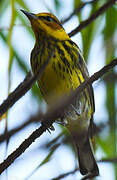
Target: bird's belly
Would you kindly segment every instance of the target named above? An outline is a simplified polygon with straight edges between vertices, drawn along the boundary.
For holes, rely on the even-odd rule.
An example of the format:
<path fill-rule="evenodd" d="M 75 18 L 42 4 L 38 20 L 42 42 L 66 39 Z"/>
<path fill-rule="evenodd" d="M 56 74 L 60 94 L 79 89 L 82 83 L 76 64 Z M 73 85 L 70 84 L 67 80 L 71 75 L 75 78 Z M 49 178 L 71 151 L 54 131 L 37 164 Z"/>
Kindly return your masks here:
<path fill-rule="evenodd" d="M 73 70 L 71 75 L 69 71 L 67 73 L 67 70 L 63 72 L 61 66 L 61 69 L 53 67 L 53 65 L 51 62 L 46 68 L 39 81 L 38 80 L 38 84 L 39 86 L 41 91 L 44 98 L 49 104 L 53 102 L 55 103 L 55 100 L 58 100 L 59 98 L 63 98 L 63 96 L 64 96 L 71 92 L 71 90 L 72 90 L 76 89 L 79 85 L 80 83 L 77 74 L 78 72 L 74 70 Z"/>
<path fill-rule="evenodd" d="M 51 68 L 51 63 L 45 70 L 40 79 L 38 82 L 38 84 L 42 93 L 42 94 L 44 98 L 49 104 L 54 101 L 55 104 L 55 100 L 59 99 L 60 98 L 61 98 L 67 94 L 72 90 L 72 86 L 70 78 L 70 75 L 69 74 L 64 75 L 64 73 L 61 73 L 63 72 L 53 70 L 53 68 Z"/>
<path fill-rule="evenodd" d="M 87 131 L 89 126 L 92 113 L 92 109 L 90 101 L 90 97 L 88 96 L 87 89 L 86 89 L 77 96 L 75 98 L 74 102 L 68 106 L 68 107 L 65 112 L 65 116 L 67 124 L 66 125 L 71 133 L 75 133 L 76 134 L 80 132 Z"/>
<path fill-rule="evenodd" d="M 72 115 L 67 115 L 66 118 L 66 126 L 73 135 L 73 133 L 76 134 L 80 132 L 87 131 L 90 123 L 90 117 L 87 112 L 82 112 L 82 114 L 78 115 L 76 113 L 73 109 L 72 111 Z"/>
<path fill-rule="evenodd" d="M 81 81 L 83 81 L 82 78 L 83 79 L 78 69 L 72 70 L 72 71 L 71 75 L 69 71 L 69 73 L 60 71 L 60 69 L 54 68 L 53 67 L 52 63 L 50 63 L 46 68 L 44 72 L 41 76 L 39 81 L 38 82 L 40 89 L 44 98 L 49 105 L 54 104 L 60 99 L 64 100 L 64 97 L 70 93 L 71 91 L 76 89 L 80 84 L 78 76 L 78 74 L 81 78 Z M 89 126 L 91 114 L 91 111 L 90 100 L 86 92 L 86 95 L 84 90 L 84 93 L 81 93 L 80 98 L 80 99 L 76 97 L 75 101 L 75 105 L 73 104 L 77 111 L 79 108 L 79 115 L 75 112 L 73 108 L 71 108 L 71 104 L 66 110 L 65 119 L 67 120 L 67 124 L 66 125 L 70 131 L 71 132 L 80 132 L 86 130 Z M 82 105 L 79 105 L 79 101 L 80 103 Z M 84 95 L 85 93 L 85 97 Z"/>

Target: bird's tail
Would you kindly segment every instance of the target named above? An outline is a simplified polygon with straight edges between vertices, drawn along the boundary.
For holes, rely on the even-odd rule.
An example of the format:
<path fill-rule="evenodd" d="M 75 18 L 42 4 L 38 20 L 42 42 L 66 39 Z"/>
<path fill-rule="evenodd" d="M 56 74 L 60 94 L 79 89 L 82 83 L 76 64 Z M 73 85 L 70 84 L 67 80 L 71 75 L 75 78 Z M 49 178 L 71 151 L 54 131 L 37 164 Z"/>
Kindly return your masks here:
<path fill-rule="evenodd" d="M 80 144 L 76 142 L 75 141 L 76 145 L 76 146 L 78 154 L 79 166 L 81 174 L 84 175 L 90 173 L 95 176 L 99 175 L 99 170 L 95 159 L 93 154 L 90 142 L 88 137 L 84 140 L 86 141 L 81 141 L 85 139 L 80 138 L 82 139 L 80 139 Z"/>

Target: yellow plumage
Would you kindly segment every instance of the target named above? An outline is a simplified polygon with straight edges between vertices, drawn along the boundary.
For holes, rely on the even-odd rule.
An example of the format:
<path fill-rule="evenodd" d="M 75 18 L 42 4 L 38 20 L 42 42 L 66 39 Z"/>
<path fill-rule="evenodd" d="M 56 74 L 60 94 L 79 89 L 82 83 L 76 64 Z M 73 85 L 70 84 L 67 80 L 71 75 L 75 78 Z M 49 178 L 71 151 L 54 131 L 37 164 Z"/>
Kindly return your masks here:
<path fill-rule="evenodd" d="M 29 13 L 23 10 L 24 13 L 29 19 L 36 38 L 36 42 L 31 54 L 31 64 L 32 70 L 34 74 L 38 71 L 41 66 L 49 57 L 50 53 L 54 52 L 53 56 L 52 56 L 48 65 L 45 69 L 40 78 L 38 84 L 44 98 L 49 106 L 56 103 L 58 99 L 62 99 L 72 91 L 76 89 L 81 83 L 88 78 L 88 71 L 80 51 L 78 47 L 70 38 L 66 33 L 64 29 L 59 21 L 53 14 L 49 13 L 41 13 L 37 14 Z M 68 107 L 64 113 L 64 117 L 67 121 L 67 127 L 71 133 L 77 148 L 79 161 L 80 170 L 82 174 L 92 173 L 92 176 L 98 175 L 98 168 L 95 160 L 93 155 L 89 140 L 89 130 L 94 111 L 94 100 L 92 86 L 88 86 L 80 95 L 79 97 L 76 97 L 75 102 Z"/>
<path fill-rule="evenodd" d="M 57 98 L 58 98 L 65 95 L 65 94 L 70 92 L 70 91 L 75 89 L 80 85 L 80 81 L 84 81 L 84 79 L 80 71 L 77 66 L 78 50 L 75 44 L 73 45 L 70 44 L 69 40 L 64 42 L 60 41 L 60 42 L 53 41 L 50 46 L 51 48 L 55 49 L 54 55 L 51 59 L 50 63 L 49 64 L 42 75 L 38 83 L 42 93 L 47 102 L 50 104 L 50 101 L 54 103 Z M 37 62 L 40 62 L 40 57 L 43 59 L 47 60 L 46 58 L 49 56 L 48 43 L 47 39 L 46 42 L 44 44 L 44 51 L 42 56 L 41 50 L 38 54 L 38 58 Z M 36 66 L 38 67 L 36 70 L 35 67 L 35 62 L 32 60 L 35 58 L 33 58 L 36 52 L 33 48 L 31 62 L 33 72 L 36 73 L 36 72 L 41 65 L 41 63 L 38 63 L 40 64 Z M 69 47 L 71 50 L 71 54 L 75 55 L 74 56 L 74 61 L 71 59 L 70 54 L 68 54 L 64 48 L 65 45 Z M 73 48 L 76 52 L 72 51 Z M 79 75 L 79 79 L 78 77 Z"/>

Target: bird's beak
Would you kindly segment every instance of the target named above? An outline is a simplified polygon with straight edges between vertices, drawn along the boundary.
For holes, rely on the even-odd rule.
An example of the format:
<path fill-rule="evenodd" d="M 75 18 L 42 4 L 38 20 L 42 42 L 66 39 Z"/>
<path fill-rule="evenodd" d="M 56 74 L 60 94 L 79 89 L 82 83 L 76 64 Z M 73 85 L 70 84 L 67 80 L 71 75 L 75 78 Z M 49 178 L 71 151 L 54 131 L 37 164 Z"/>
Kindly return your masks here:
<path fill-rule="evenodd" d="M 22 10 L 21 11 L 30 19 L 37 19 L 36 15 L 32 13 Z"/>

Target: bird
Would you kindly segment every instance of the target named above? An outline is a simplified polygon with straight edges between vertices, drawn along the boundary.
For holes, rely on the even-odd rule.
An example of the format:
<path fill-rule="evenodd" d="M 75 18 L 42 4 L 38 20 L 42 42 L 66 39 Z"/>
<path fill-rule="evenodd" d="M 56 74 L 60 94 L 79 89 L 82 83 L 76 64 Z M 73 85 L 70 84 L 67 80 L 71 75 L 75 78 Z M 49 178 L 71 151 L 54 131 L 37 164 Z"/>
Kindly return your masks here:
<path fill-rule="evenodd" d="M 68 34 L 67 34 L 60 21 L 51 13 L 40 13 L 36 14 L 22 10 L 21 10 L 28 18 L 31 24 L 32 30 L 34 32 L 35 40 L 35 44 L 32 50 L 30 60 L 32 70 L 33 74 L 36 74 L 45 61 L 46 61 L 52 52 L 54 52 L 48 64 L 38 81 L 38 85 L 43 97 L 49 106 L 50 106 L 57 102 L 58 99 L 65 99 L 63 98 L 71 93 L 69 92 L 75 91 L 78 86 L 83 82 L 89 78 L 89 75 L 87 67 L 80 49 L 76 43 L 72 41 Z M 77 151 L 80 171 L 82 175 L 86 175 L 90 174 L 90 177 L 99 176 L 99 171 L 94 155 L 89 133 L 91 130 L 95 108 L 94 94 L 93 90 L 92 85 L 88 85 L 80 94 L 79 96 L 75 98 L 74 102 L 69 105 L 65 110 L 64 115 L 61 119 L 61 123 L 65 124 L 70 132 L 76 147 Z"/>

